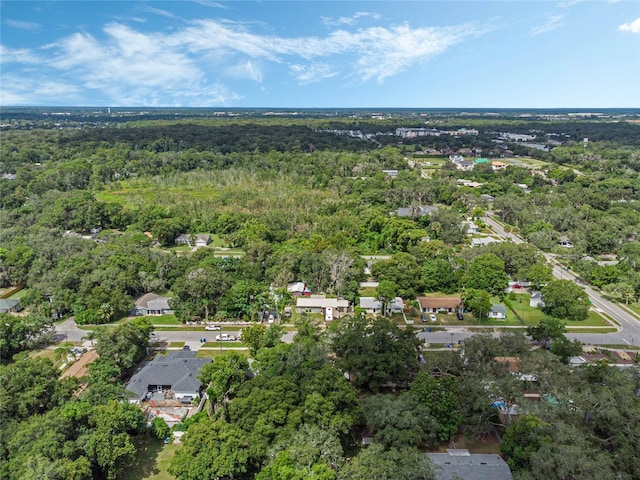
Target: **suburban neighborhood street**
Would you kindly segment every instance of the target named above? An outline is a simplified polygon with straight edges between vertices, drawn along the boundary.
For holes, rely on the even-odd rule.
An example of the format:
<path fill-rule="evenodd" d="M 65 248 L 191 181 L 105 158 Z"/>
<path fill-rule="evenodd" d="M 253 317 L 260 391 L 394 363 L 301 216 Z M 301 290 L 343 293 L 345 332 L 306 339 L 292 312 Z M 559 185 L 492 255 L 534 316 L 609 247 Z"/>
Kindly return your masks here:
<path fill-rule="evenodd" d="M 606 299 L 590 286 L 584 284 L 570 271 L 565 269 L 558 263 L 553 254 L 542 252 L 552 266 L 553 276 L 558 279 L 571 280 L 583 286 L 593 305 L 597 310 L 611 317 L 620 325 L 619 331 L 608 333 L 578 334 L 568 334 L 569 338 L 579 340 L 584 343 L 599 344 L 603 343 L 612 344 L 627 344 L 631 345 L 640 344 L 640 319 L 622 308 Z M 494 220 L 491 216 L 487 215 L 484 219 L 485 223 L 498 235 L 515 243 L 524 243 L 523 239 L 514 234 L 506 232 L 501 224 Z"/>

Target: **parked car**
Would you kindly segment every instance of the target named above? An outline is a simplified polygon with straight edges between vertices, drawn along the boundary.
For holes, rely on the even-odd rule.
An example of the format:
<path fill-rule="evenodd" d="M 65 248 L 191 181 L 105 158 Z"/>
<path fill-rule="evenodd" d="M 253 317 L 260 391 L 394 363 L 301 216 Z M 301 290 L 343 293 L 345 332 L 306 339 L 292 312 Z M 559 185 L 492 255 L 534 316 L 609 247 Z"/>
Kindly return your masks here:
<path fill-rule="evenodd" d="M 274 323 L 275 319 L 274 315 L 272 314 L 270 314 L 268 318 L 268 323 Z"/>
<path fill-rule="evenodd" d="M 221 330 L 221 326 L 215 325 L 209 325 L 205 327 L 205 330 L 210 331 L 217 331 Z"/>
<path fill-rule="evenodd" d="M 436 322 L 437 320 L 437 318 L 435 314 L 430 314 L 430 319 L 432 322 Z"/>
<path fill-rule="evenodd" d="M 236 341 L 237 339 L 237 337 L 233 335 L 229 335 L 229 334 L 224 333 L 222 334 L 218 334 L 215 339 L 217 341 Z"/>

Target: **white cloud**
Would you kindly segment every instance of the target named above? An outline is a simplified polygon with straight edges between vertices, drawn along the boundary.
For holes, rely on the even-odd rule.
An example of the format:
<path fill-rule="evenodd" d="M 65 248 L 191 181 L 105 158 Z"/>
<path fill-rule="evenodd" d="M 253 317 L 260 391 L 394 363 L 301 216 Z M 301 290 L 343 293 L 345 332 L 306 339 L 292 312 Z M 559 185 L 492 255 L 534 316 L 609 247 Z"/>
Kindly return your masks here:
<path fill-rule="evenodd" d="M 237 78 L 245 79 L 249 79 L 259 83 L 261 83 L 263 79 L 262 69 L 254 62 L 247 60 L 246 62 L 242 62 L 234 65 L 226 69 L 225 72 L 228 75 Z"/>
<path fill-rule="evenodd" d="M 637 34 L 640 33 L 640 17 L 638 18 L 632 22 L 620 25 L 619 28 L 620 30 L 628 32 Z"/>
<path fill-rule="evenodd" d="M 2 81 L 0 85 L 0 105 L 64 105 L 73 104 L 81 101 L 80 89 L 75 85 L 64 82 L 50 80 L 43 76 L 36 76 L 30 75 L 26 76 L 13 74 L 7 74 L 2 76 Z"/>
<path fill-rule="evenodd" d="M 563 21 L 564 19 L 564 15 L 549 15 L 547 18 L 545 23 L 541 25 L 533 27 L 530 31 L 531 36 L 536 36 L 540 34 L 549 32 L 558 28 L 564 25 Z"/>
<path fill-rule="evenodd" d="M 248 79 L 260 83 L 264 81 L 265 64 L 282 65 L 298 83 L 307 84 L 338 76 L 365 81 L 375 80 L 380 82 L 441 54 L 454 45 L 472 36 L 480 35 L 485 32 L 473 24 L 444 27 L 413 27 L 408 24 L 354 29 L 336 29 L 323 36 L 289 37 L 261 33 L 257 25 L 208 19 L 195 21 L 175 31 L 146 32 L 118 23 L 108 23 L 100 34 L 76 33 L 42 47 L 46 55 L 35 55 L 31 50 L 0 50 L 3 63 L 12 62 L 13 72 L 37 63 L 43 75 L 53 79 L 62 78 L 75 81 L 80 91 L 87 90 L 113 104 L 140 105 L 200 105 L 228 104 L 242 97 L 220 83 L 219 76 Z M 360 18 L 369 14 L 359 13 Z"/>
<path fill-rule="evenodd" d="M 350 17 L 341 17 L 337 18 L 327 17 L 322 16 L 320 18 L 323 23 L 328 26 L 353 25 L 362 18 L 370 18 L 374 20 L 378 20 L 382 17 L 378 14 L 373 12 L 357 12 Z"/>
<path fill-rule="evenodd" d="M 222 4 L 209 0 L 192 0 L 196 3 L 207 7 L 214 8 L 226 9 L 228 7 L 226 7 Z"/>
<path fill-rule="evenodd" d="M 151 13 L 161 16 L 173 19 L 177 18 L 176 15 L 169 11 L 153 7 L 146 5 L 145 10 Z"/>
<path fill-rule="evenodd" d="M 290 65 L 290 74 L 301 84 L 307 84 L 316 83 L 328 78 L 334 77 L 338 75 L 338 72 L 333 70 L 331 66 L 325 63 L 313 63 L 306 65 L 296 64 Z"/>
<path fill-rule="evenodd" d="M 5 19 L 4 22 L 7 26 L 11 27 L 25 30 L 34 31 L 39 29 L 43 26 L 34 22 L 27 22 L 9 19 Z"/>
<path fill-rule="evenodd" d="M 4 65 L 9 63 L 28 64 L 37 64 L 43 61 L 43 59 L 34 54 L 31 50 L 27 49 L 11 49 L 4 46 L 0 44 L 0 64 Z"/>
<path fill-rule="evenodd" d="M 567 1 L 563 1 L 557 4 L 557 7 L 562 8 L 567 8 L 572 6 L 583 2 L 585 0 L 565 0 Z"/>

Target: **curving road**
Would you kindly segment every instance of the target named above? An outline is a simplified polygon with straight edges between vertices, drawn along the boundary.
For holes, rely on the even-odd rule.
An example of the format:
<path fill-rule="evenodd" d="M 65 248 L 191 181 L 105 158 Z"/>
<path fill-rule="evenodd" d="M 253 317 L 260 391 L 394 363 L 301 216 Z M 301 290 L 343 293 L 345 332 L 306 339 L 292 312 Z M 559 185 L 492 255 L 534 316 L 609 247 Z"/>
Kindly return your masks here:
<path fill-rule="evenodd" d="M 553 254 L 542 252 L 552 267 L 554 276 L 558 279 L 571 280 L 582 285 L 595 308 L 613 318 L 620 326 L 619 331 L 611 333 L 570 334 L 566 335 L 572 339 L 577 339 L 584 343 L 594 344 L 598 343 L 640 345 L 640 319 L 618 305 L 607 300 L 597 291 L 583 282 L 574 274 L 570 271 L 566 270 L 558 263 Z M 514 234 L 505 232 L 504 227 L 488 215 L 484 217 L 484 221 L 496 234 L 517 244 L 524 243 L 523 239 Z"/>

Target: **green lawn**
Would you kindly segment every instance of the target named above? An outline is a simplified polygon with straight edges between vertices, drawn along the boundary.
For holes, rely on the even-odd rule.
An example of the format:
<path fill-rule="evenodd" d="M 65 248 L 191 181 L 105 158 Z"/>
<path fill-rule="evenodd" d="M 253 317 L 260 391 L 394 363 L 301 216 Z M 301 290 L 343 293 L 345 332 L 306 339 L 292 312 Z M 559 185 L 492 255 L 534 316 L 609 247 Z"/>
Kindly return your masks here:
<path fill-rule="evenodd" d="M 359 289 L 359 295 L 362 297 L 375 297 L 376 293 L 376 288 L 374 287 L 365 287 Z"/>
<path fill-rule="evenodd" d="M 165 314 L 167 315 L 156 316 L 150 317 L 151 321 L 153 325 L 182 325 L 182 323 L 178 320 L 176 316 L 172 314 Z"/>
<path fill-rule="evenodd" d="M 640 304 L 636 303 L 632 303 L 625 306 L 637 314 L 640 315 Z"/>
<path fill-rule="evenodd" d="M 165 445 L 161 441 L 150 436 L 140 436 L 136 441 L 137 451 L 136 458 L 133 463 L 119 478 L 122 480 L 173 480 L 176 478 L 167 471 L 174 454 L 181 447 L 172 443 Z"/>
<path fill-rule="evenodd" d="M 549 317 L 540 310 L 529 306 L 530 295 L 526 293 L 522 294 L 516 294 L 516 300 L 505 299 L 505 303 L 518 313 L 523 320 L 526 326 L 532 325 L 536 325 L 541 321 Z M 603 327 L 607 327 L 611 325 L 604 317 L 595 311 L 589 310 L 587 319 L 580 321 L 566 321 L 568 327 L 590 327 L 594 326 Z"/>
<path fill-rule="evenodd" d="M 213 359 L 226 353 L 228 351 L 216 349 L 218 350 L 199 350 L 196 355 L 197 358 L 209 358 Z M 248 358 L 249 354 L 248 350 L 233 350 L 241 356 Z"/>
<path fill-rule="evenodd" d="M 168 347 L 171 348 L 180 348 L 184 346 L 185 344 L 185 342 L 169 342 Z"/>
<path fill-rule="evenodd" d="M 246 347 L 245 343 L 240 342 L 226 341 L 219 341 L 214 342 L 206 342 L 201 346 L 208 348 L 216 348 L 220 349 L 229 348 L 235 348 Z"/>

